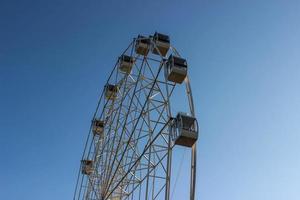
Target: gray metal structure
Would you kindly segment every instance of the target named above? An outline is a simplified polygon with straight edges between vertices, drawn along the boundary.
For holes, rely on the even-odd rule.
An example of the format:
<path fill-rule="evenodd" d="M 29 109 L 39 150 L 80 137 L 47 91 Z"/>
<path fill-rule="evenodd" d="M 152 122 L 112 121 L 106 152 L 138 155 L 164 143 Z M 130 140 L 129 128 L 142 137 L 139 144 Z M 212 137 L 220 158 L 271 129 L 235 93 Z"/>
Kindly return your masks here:
<path fill-rule="evenodd" d="M 92 161 L 92 171 L 89 167 L 89 173 L 82 173 L 86 166 L 81 162 L 74 196 L 74 200 L 146 200 L 162 199 L 170 200 L 170 187 L 172 163 L 172 150 L 175 146 L 173 126 L 176 114 L 172 116 L 171 99 L 174 89 L 181 86 L 177 83 L 169 81 L 166 69 L 167 63 L 167 55 L 181 56 L 172 45 L 162 43 L 168 41 L 164 35 L 158 35 L 165 40 L 158 42 L 157 32 L 154 36 L 144 37 L 140 36 L 134 39 L 121 55 L 127 55 L 134 59 L 127 65 L 121 63 L 122 59 L 118 60 L 107 81 L 99 101 L 92 121 L 101 120 L 104 126 L 101 134 L 93 134 L 95 123 L 92 123 L 83 153 L 82 160 Z M 190 200 L 195 200 L 196 168 L 196 142 L 191 148 Z M 187 75 L 184 80 L 186 86 L 184 90 L 188 100 L 189 116 L 195 117 L 193 98 L 189 79 Z M 107 94 L 108 85 L 112 86 Z M 193 130 L 198 130 L 195 123 Z M 160 47 L 163 51 L 163 56 L 160 52 Z M 156 44 L 160 45 L 159 49 Z M 195 140 L 194 132 L 193 139 Z"/>

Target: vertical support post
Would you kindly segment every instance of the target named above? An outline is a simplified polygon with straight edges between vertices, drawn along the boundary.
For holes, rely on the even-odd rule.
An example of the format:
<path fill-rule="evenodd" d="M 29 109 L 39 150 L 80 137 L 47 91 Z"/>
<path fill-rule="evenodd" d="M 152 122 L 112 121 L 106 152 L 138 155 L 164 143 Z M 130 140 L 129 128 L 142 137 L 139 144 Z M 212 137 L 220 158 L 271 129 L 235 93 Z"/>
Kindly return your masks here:
<path fill-rule="evenodd" d="M 197 156 L 196 153 L 197 149 L 196 148 L 196 143 L 195 143 L 192 148 L 191 157 L 191 171 L 190 188 L 190 200 L 195 200 L 195 196 L 196 180 L 196 162 L 197 164 L 196 157 Z M 186 89 L 188 97 L 189 102 L 190 110 L 192 116 L 195 117 L 195 112 L 193 100 L 191 88 L 190 83 L 188 76 L 187 76 L 185 80 L 186 85 Z"/>
<path fill-rule="evenodd" d="M 170 198 L 170 184 L 171 170 L 172 156 L 171 141 L 172 143 L 171 138 L 171 131 L 169 131 L 169 140 L 168 138 L 169 142 L 168 146 L 167 163 L 167 170 L 166 183 L 165 200 L 169 200 Z"/>
<path fill-rule="evenodd" d="M 172 141 L 172 130 L 169 123 L 169 125 L 168 144 L 167 164 L 167 170 L 166 183 L 165 200 L 170 200 L 170 185 L 171 179 L 170 181 L 171 173 L 172 155 L 172 145 L 171 147 Z M 167 97 L 167 103 L 168 117 L 171 118 L 171 108 L 169 96 L 169 89 L 168 84 L 164 84 L 166 85 Z M 165 82 L 167 83 L 168 81 L 166 75 L 165 78 Z M 164 67 L 166 70 L 166 64 L 164 59 Z"/>
<path fill-rule="evenodd" d="M 146 185 L 145 200 L 148 200 L 149 180 L 150 176 L 149 172 L 151 167 L 151 159 L 152 147 L 150 147 L 149 150 L 149 158 L 148 163 L 147 178 Z M 147 119 L 149 126 L 149 138 L 148 140 L 149 142 L 152 141 L 152 136 L 153 132 L 151 128 L 151 122 L 150 115 L 151 114 L 147 113 Z M 147 102 L 147 110 L 151 109 L 150 108 L 150 98 Z M 154 187 L 154 186 L 155 185 L 151 186 Z"/>
<path fill-rule="evenodd" d="M 190 186 L 191 184 L 190 191 L 190 200 L 195 200 L 195 193 L 196 177 L 196 155 L 197 157 L 196 152 L 197 154 L 196 149 L 196 144 L 194 144 L 192 148 L 191 163 L 191 177 Z"/>

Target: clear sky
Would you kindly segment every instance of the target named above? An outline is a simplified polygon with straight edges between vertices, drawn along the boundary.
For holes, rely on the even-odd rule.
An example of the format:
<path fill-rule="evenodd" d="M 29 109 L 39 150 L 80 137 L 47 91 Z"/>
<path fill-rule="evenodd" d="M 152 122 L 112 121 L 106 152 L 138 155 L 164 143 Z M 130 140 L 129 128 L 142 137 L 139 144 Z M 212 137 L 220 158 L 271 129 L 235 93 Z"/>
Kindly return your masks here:
<path fill-rule="evenodd" d="M 66 0 L 30 1 L 0 0 L 0 184 L 0 199 L 15 200 L 63 200 L 72 198 L 80 159 L 92 115 L 101 90 L 107 77 L 120 53 L 138 33 L 150 34 L 157 30 L 170 35 L 173 44 L 188 60 L 197 116 L 201 126 L 201 133 L 198 148 L 197 200 L 300 200 L 300 17 L 300 1 L 285 0 L 221 1 L 206 0 L 190 1 L 165 0 L 139 1 L 92 0 L 88 1 Z M 179 191 L 184 185 L 178 182 Z"/>

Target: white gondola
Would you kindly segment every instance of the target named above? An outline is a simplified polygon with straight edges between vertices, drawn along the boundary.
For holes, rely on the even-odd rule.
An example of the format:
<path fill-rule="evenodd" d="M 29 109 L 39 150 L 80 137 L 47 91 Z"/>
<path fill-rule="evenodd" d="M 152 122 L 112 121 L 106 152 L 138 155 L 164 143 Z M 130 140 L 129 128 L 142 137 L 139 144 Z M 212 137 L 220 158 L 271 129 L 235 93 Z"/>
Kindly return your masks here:
<path fill-rule="evenodd" d="M 170 81 L 181 84 L 185 79 L 187 75 L 187 68 L 188 68 L 186 60 L 182 58 L 174 56 L 175 55 L 170 55 L 167 62 L 165 70 L 166 70 L 165 73 L 168 81 Z"/>
<path fill-rule="evenodd" d="M 81 168 L 82 174 L 89 175 L 92 173 L 93 173 L 93 161 L 91 160 L 84 160 L 80 161 L 82 162 L 82 170 Z"/>
<path fill-rule="evenodd" d="M 196 118 L 180 112 L 179 114 L 178 112 L 176 119 L 174 120 L 174 124 L 176 128 L 176 134 L 174 139 L 176 145 L 179 145 L 187 147 L 192 147 L 197 140 L 198 138 L 198 126 Z"/>
<path fill-rule="evenodd" d="M 119 69 L 122 73 L 123 72 L 127 74 L 130 74 L 133 66 L 134 60 L 134 58 L 130 56 L 126 55 L 123 55 L 119 57 Z"/>
<path fill-rule="evenodd" d="M 147 56 L 149 52 L 150 48 L 150 39 L 144 36 L 138 35 L 138 37 L 136 41 L 135 48 L 135 52 L 140 55 Z"/>
<path fill-rule="evenodd" d="M 110 84 L 107 84 L 105 87 L 105 95 L 106 99 L 111 100 L 113 100 L 117 99 L 119 89 L 118 86 Z"/>
<path fill-rule="evenodd" d="M 151 48 L 152 49 L 152 53 L 159 55 L 166 56 L 167 53 L 170 47 L 170 39 L 168 35 L 166 35 L 159 33 L 155 32 L 154 37 L 153 35 L 152 39 L 154 43 Z"/>
<path fill-rule="evenodd" d="M 94 121 L 93 119 L 93 127 L 92 131 L 93 129 L 93 134 L 96 135 L 100 135 L 98 136 L 103 137 L 104 129 L 104 121 L 95 119 Z"/>

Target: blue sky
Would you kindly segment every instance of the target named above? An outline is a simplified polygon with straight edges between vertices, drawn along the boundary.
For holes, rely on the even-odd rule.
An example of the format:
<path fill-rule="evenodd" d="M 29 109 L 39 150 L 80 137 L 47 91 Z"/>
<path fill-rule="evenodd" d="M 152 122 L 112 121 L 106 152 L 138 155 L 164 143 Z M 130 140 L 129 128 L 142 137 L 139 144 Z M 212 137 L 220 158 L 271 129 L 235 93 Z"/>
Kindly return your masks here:
<path fill-rule="evenodd" d="M 167 1 L 99 1 L 70 1 L 66 0 L 38 1 L 29 1 L 1 0 L 0 5 L 0 173 L 0 198 L 12 200 L 21 199 L 52 199 L 72 199 L 78 167 L 91 118 L 102 87 L 119 54 L 138 33 L 150 34 L 157 30 L 170 35 L 173 45 L 188 59 L 197 115 L 201 128 L 201 134 L 198 149 L 197 200 L 298 200 L 300 196 L 300 70 L 300 2 L 287 0 L 242 1 Z M 178 183 L 177 188 L 184 187 Z"/>

